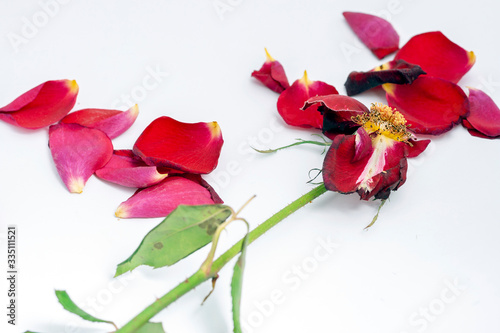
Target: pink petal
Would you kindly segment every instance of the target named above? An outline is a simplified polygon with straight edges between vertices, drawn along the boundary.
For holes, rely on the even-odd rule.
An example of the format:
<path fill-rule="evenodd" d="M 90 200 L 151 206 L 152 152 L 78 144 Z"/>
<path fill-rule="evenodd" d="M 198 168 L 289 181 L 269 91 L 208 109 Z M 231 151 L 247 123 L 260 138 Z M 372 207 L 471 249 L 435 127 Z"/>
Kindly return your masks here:
<path fill-rule="evenodd" d="M 367 47 L 380 59 L 384 58 L 387 55 L 395 51 L 399 48 L 399 36 L 395 30 L 389 22 L 379 17 L 362 13 L 348 12 L 344 12 L 343 15 L 354 32 Z"/>
<path fill-rule="evenodd" d="M 425 33 L 412 37 L 397 53 L 394 60 L 402 59 L 410 63 L 420 65 L 427 75 L 436 77 L 456 83 L 465 75 L 474 64 L 476 59 L 472 51 L 469 52 L 451 41 L 443 34 L 439 31 Z"/>
<path fill-rule="evenodd" d="M 148 166 L 139 158 L 134 156 L 130 157 L 120 155 L 115 153 L 104 167 L 95 172 L 96 176 L 100 178 L 126 187 L 143 188 L 157 184 L 168 176 L 168 170 L 159 171 L 156 166 Z"/>
<path fill-rule="evenodd" d="M 131 197 L 120 205 L 115 214 L 118 218 L 160 217 L 166 216 L 171 212 L 179 205 L 193 205 L 214 204 L 215 202 L 209 190 L 195 181 L 181 176 L 176 176 L 172 177 L 168 177 L 158 184 L 138 191 Z"/>
<path fill-rule="evenodd" d="M 280 93 L 289 87 L 289 83 L 283 67 L 279 62 L 272 58 L 266 48 L 266 61 L 263 65 L 260 70 L 254 71 L 251 75 L 255 78 L 261 82 L 267 87 L 275 92 Z"/>
<path fill-rule="evenodd" d="M 0 119 L 17 126 L 30 129 L 36 129 L 48 126 L 59 121 L 71 110 L 75 103 L 78 92 L 78 86 L 76 81 L 64 80 L 48 81 L 26 92 L 9 104 L 0 109 Z"/>
<path fill-rule="evenodd" d="M 321 81 L 310 81 L 305 71 L 303 78 L 295 81 L 291 86 L 280 94 L 277 104 L 277 108 L 279 113 L 287 124 L 294 126 L 309 128 L 311 127 L 321 129 L 323 126 L 323 115 L 317 110 L 317 106 L 312 106 L 306 110 L 302 109 L 305 103 L 309 98 L 320 95 L 338 94 L 337 90 L 332 86 Z"/>
<path fill-rule="evenodd" d="M 138 107 L 137 104 L 125 112 L 117 110 L 101 109 L 85 109 L 73 112 L 69 114 L 60 121 L 64 123 L 74 123 L 91 128 L 95 128 L 100 130 L 107 134 L 110 139 L 114 139 L 115 138 L 127 130 L 135 121 L 138 115 Z"/>
<path fill-rule="evenodd" d="M 469 93 L 470 113 L 463 122 L 464 125 L 472 135 L 487 138 L 496 138 L 500 137 L 500 110 L 493 100 L 484 92 L 478 89 L 469 88 Z M 477 132 L 478 132 L 484 136 L 479 136 Z"/>
<path fill-rule="evenodd" d="M 113 153 L 113 146 L 106 134 L 99 130 L 87 128 L 77 124 L 68 124 L 60 123 L 49 128 L 49 145 L 55 165 L 60 176 L 69 191 L 73 193 L 81 193 L 86 182 L 95 171 L 103 167 L 110 159 Z"/>
<path fill-rule="evenodd" d="M 410 125 L 413 132 L 417 133 L 438 135 L 450 130 L 453 126 L 459 122 L 461 118 L 467 115 L 469 111 L 469 105 L 467 97 L 461 88 L 454 83 L 439 78 L 427 76 L 421 76 L 410 85 L 383 84 L 383 88 L 387 92 L 386 96 L 389 105 L 401 112 Z"/>
<path fill-rule="evenodd" d="M 217 166 L 218 160 L 223 143 L 223 140 L 220 128 L 216 122 L 205 123 L 201 122 L 197 123 L 185 123 L 177 121 L 169 117 L 164 116 L 156 119 L 144 130 L 134 145 L 133 152 L 149 165 L 162 166 L 179 170 L 191 173 L 203 174 L 211 172 Z"/>

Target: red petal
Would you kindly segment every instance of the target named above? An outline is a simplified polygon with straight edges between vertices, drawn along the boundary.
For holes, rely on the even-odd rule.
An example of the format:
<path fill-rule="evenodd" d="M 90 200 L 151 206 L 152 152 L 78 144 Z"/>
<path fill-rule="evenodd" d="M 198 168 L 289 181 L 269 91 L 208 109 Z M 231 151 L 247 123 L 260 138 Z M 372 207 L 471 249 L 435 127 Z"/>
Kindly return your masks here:
<path fill-rule="evenodd" d="M 461 47 L 449 40 L 445 35 L 438 31 L 420 34 L 413 37 L 401 48 L 395 56 L 395 60 L 402 59 L 410 63 L 420 65 L 427 75 L 441 78 L 456 83 L 468 72 L 475 62 L 475 56 L 472 51 L 468 52 Z"/>
<path fill-rule="evenodd" d="M 215 203 L 209 190 L 195 181 L 179 176 L 167 178 L 160 183 L 151 187 L 137 191 L 134 195 L 120 205 L 115 214 L 117 217 L 124 218 L 152 217 L 165 217 L 179 205 L 196 205 L 211 204 Z"/>
<path fill-rule="evenodd" d="M 416 133 L 431 134 L 435 135 L 443 133 L 451 129 L 460 119 L 468 114 L 469 110 L 467 97 L 461 88 L 454 83 L 441 79 L 427 76 L 423 76 L 414 81 L 411 85 L 402 85 L 386 84 L 382 86 L 387 92 L 386 96 L 389 106 L 395 108 L 402 113 L 411 126 L 411 130 Z"/>
<path fill-rule="evenodd" d="M 110 139 L 114 139 L 115 138 L 127 130 L 135 121 L 138 115 L 138 106 L 136 105 L 124 112 L 119 110 L 99 109 L 85 109 L 73 112 L 69 114 L 60 121 L 64 123 L 76 123 L 91 128 L 95 128 L 100 130 L 107 134 Z"/>
<path fill-rule="evenodd" d="M 194 173 L 203 174 L 211 172 L 216 167 L 222 146 L 223 142 L 222 136 L 220 128 L 216 122 L 204 123 L 185 123 L 177 121 L 169 117 L 164 116 L 156 119 L 145 129 L 136 142 L 133 148 L 134 153 L 144 160 L 148 165 L 163 166 L 187 172 Z"/>
<path fill-rule="evenodd" d="M 76 81 L 64 80 L 48 81 L 28 91 L 9 104 L 0 109 L 0 119 L 17 126 L 30 129 L 36 129 L 48 126 L 59 121 L 71 110 L 75 103 L 78 92 L 78 86 Z"/>
<path fill-rule="evenodd" d="M 96 176 L 102 179 L 124 186 L 138 188 L 145 188 L 157 184 L 168 176 L 168 172 L 159 172 L 156 166 L 148 166 L 140 159 L 134 156 L 129 157 L 120 155 L 115 153 L 104 167 L 95 172 Z"/>
<path fill-rule="evenodd" d="M 252 76 L 261 82 L 267 87 L 275 92 L 280 93 L 289 87 L 289 83 L 283 67 L 280 63 L 272 58 L 266 48 L 266 61 L 263 65 L 259 71 L 253 71 Z"/>
<path fill-rule="evenodd" d="M 56 168 L 61 178 L 70 192 L 75 193 L 81 193 L 86 182 L 95 171 L 103 167 L 110 159 L 113 153 L 113 146 L 106 134 L 99 130 L 87 128 L 77 124 L 66 124 L 60 123 L 49 128 L 49 145 Z"/>
<path fill-rule="evenodd" d="M 352 121 L 352 117 L 358 114 L 368 112 L 368 108 L 360 102 L 353 98 L 346 96 L 335 94 L 330 95 L 313 97 L 307 100 L 302 109 L 307 109 L 312 105 L 316 106 L 317 110 L 324 116 L 323 123 L 323 133 L 332 139 L 336 134 L 352 134 L 360 126 Z"/>
<path fill-rule="evenodd" d="M 483 135 L 482 138 L 495 138 L 500 137 L 500 110 L 493 100 L 485 93 L 478 89 L 469 88 L 469 93 L 470 113 L 464 121 L 462 122 L 466 128 L 468 128 L 470 133 L 475 136 L 479 136 L 477 132 Z"/>
<path fill-rule="evenodd" d="M 407 148 L 407 152 L 406 156 L 409 158 L 413 158 L 419 156 L 427 147 L 430 143 L 432 141 L 427 139 L 425 140 L 410 140 L 411 145 L 407 145 L 406 148 Z"/>
<path fill-rule="evenodd" d="M 302 108 L 307 100 L 314 96 L 321 95 L 338 94 L 337 90 L 332 86 L 321 81 L 310 81 L 307 76 L 305 71 L 303 78 L 294 82 L 291 87 L 282 92 L 278 98 L 277 107 L 279 113 L 288 125 L 309 128 L 311 127 L 321 129 L 323 124 L 323 115 L 317 110 L 317 106 L 314 106 L 304 111 Z"/>
<path fill-rule="evenodd" d="M 389 22 L 379 17 L 362 13 L 348 12 L 344 12 L 343 15 L 354 32 L 367 47 L 380 59 L 399 49 L 399 36 L 395 30 Z"/>
<path fill-rule="evenodd" d="M 347 95 L 351 96 L 381 85 L 385 83 L 406 84 L 410 84 L 419 76 L 425 73 L 420 66 L 408 63 L 403 60 L 393 60 L 376 68 L 373 70 L 366 72 L 357 72 L 355 71 L 350 73 L 344 85 L 346 89 Z"/>

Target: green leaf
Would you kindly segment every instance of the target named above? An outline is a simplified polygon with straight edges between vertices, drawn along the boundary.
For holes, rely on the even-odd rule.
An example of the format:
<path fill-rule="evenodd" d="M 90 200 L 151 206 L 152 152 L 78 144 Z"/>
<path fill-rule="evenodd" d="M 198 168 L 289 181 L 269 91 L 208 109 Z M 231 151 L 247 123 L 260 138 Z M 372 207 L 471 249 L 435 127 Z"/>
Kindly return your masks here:
<path fill-rule="evenodd" d="M 240 321 L 240 309 L 242 289 L 243 275 L 245 264 L 245 258 L 246 250 L 248 239 L 248 232 L 243 241 L 242 246 L 241 253 L 234 267 L 233 275 L 231 283 L 232 306 L 234 329 L 233 333 L 242 333 Z"/>
<path fill-rule="evenodd" d="M 147 265 L 157 268 L 165 266 L 170 266 L 209 243 L 217 227 L 231 215 L 232 211 L 228 206 L 222 205 L 206 205 L 192 206 L 180 205 L 157 226 L 146 235 L 137 249 L 128 259 L 118 265 L 115 276 L 116 277 L 141 265 Z"/>
<path fill-rule="evenodd" d="M 149 322 L 147 323 L 137 330 L 136 329 L 135 333 L 165 333 L 164 329 L 163 328 L 162 323 L 153 323 Z"/>
<path fill-rule="evenodd" d="M 79 316 L 85 320 L 93 322 L 99 322 L 112 324 L 116 329 L 116 325 L 112 321 L 108 321 L 96 318 L 79 308 L 70 298 L 66 291 L 56 290 L 55 292 L 57 297 L 63 308 L 70 312 Z"/>

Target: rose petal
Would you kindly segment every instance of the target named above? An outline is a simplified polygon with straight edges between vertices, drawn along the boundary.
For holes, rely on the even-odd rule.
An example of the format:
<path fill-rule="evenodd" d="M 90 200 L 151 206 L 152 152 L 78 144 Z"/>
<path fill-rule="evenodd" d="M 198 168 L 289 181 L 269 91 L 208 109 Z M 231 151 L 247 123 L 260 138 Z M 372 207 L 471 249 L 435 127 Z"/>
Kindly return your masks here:
<path fill-rule="evenodd" d="M 461 88 L 454 83 L 435 77 L 421 76 L 410 85 L 383 84 L 383 88 L 387 92 L 386 96 L 389 105 L 401 112 L 410 125 L 413 132 L 418 133 L 438 135 L 449 130 L 460 121 L 460 118 L 466 116 L 469 111 L 469 107 L 467 97 Z"/>
<path fill-rule="evenodd" d="M 139 158 L 135 156 L 123 156 L 115 153 L 104 167 L 95 172 L 96 176 L 107 181 L 128 187 L 143 188 L 157 184 L 168 176 L 168 170 L 159 171 L 156 166 L 148 166 Z"/>
<path fill-rule="evenodd" d="M 409 158 L 413 158 L 419 156 L 427 147 L 430 144 L 431 140 L 427 139 L 425 140 L 410 140 L 410 145 L 406 146 L 407 151 L 406 156 Z"/>
<path fill-rule="evenodd" d="M 70 192 L 75 193 L 81 193 L 86 182 L 95 171 L 103 167 L 110 159 L 113 153 L 113 147 L 111 141 L 106 134 L 99 130 L 89 128 L 76 124 L 68 124 L 60 123 L 49 127 L 49 145 L 53 159 L 59 174 L 64 183 Z"/>
<path fill-rule="evenodd" d="M 395 30 L 389 22 L 379 17 L 363 13 L 349 12 L 344 12 L 343 15 L 354 32 L 367 47 L 380 59 L 384 58 L 387 55 L 399 49 L 399 36 Z"/>
<path fill-rule="evenodd" d="M 469 88 L 469 92 L 470 114 L 462 122 L 472 135 L 477 136 L 477 132 L 485 136 L 480 137 L 492 138 L 496 138 L 500 137 L 500 110 L 490 96 L 478 89 Z"/>
<path fill-rule="evenodd" d="M 280 94 L 277 104 L 277 108 L 279 113 L 287 124 L 294 126 L 309 128 L 311 127 L 321 129 L 323 125 L 323 115 L 317 110 L 317 106 L 313 106 L 304 111 L 303 107 L 305 102 L 310 98 L 319 95 L 338 94 L 337 90 L 332 86 L 321 81 L 310 81 L 307 76 L 307 72 L 304 72 L 303 78 L 295 81 L 291 86 Z"/>
<path fill-rule="evenodd" d="M 357 72 L 355 71 L 350 73 L 344 85 L 349 96 L 355 95 L 385 83 L 404 84 L 410 84 L 419 76 L 425 73 L 420 66 L 408 63 L 403 60 L 393 60 L 376 68 L 373 70 L 366 72 Z"/>
<path fill-rule="evenodd" d="M 267 87 L 273 91 L 280 93 L 286 89 L 290 86 L 286 75 L 283 66 L 279 62 L 272 58 L 265 48 L 266 56 L 266 61 L 263 65 L 258 71 L 254 71 L 251 75 L 255 78 L 261 82 Z"/>
<path fill-rule="evenodd" d="M 325 158 L 323 166 L 323 178 L 327 189 L 345 194 L 357 192 L 364 201 L 374 197 L 378 199 L 387 199 L 391 191 L 397 189 L 405 182 L 407 165 L 405 155 L 405 143 L 393 140 L 382 135 L 375 137 L 369 142 L 360 138 L 368 135 L 362 126 L 354 135 L 340 135 L 336 136 Z M 361 156 L 358 152 L 364 152 Z"/>
<path fill-rule="evenodd" d="M 156 217 L 165 217 L 179 205 L 196 205 L 211 204 L 215 203 L 209 190 L 195 181 L 179 176 L 175 176 L 167 178 L 158 184 L 138 191 L 131 197 L 120 205 L 115 213 L 116 217 L 123 218 Z"/>
<path fill-rule="evenodd" d="M 78 92 L 78 86 L 76 81 L 64 80 L 48 81 L 39 85 L 23 94 L 9 104 L 0 109 L 0 119 L 17 126 L 30 129 L 36 129 L 48 126 L 59 121 L 71 110 L 75 103 Z"/>
<path fill-rule="evenodd" d="M 203 174 L 211 172 L 217 165 L 223 142 L 221 131 L 217 122 L 203 123 L 185 123 L 177 121 L 169 117 L 164 116 L 156 119 L 145 129 L 136 142 L 133 148 L 134 153 L 142 159 L 149 165 L 162 166 L 192 173 Z"/>
<path fill-rule="evenodd" d="M 135 121 L 139 112 L 137 104 L 125 112 L 117 110 L 101 109 L 85 109 L 73 112 L 64 117 L 60 122 L 67 123 L 76 123 L 91 128 L 95 128 L 100 130 L 107 134 L 110 139 L 114 139 L 115 138 L 127 130 Z"/>
<path fill-rule="evenodd" d="M 315 105 L 320 113 L 324 116 L 322 129 L 325 135 L 332 139 L 338 134 L 353 134 L 360 126 L 351 120 L 353 116 L 362 113 L 368 112 L 368 108 L 360 102 L 353 98 L 346 96 L 335 94 L 330 95 L 312 97 L 305 102 L 303 109 L 308 109 L 310 106 Z"/>
<path fill-rule="evenodd" d="M 456 83 L 463 77 L 475 63 L 475 54 L 471 51 L 469 52 L 451 41 L 443 34 L 439 31 L 425 33 L 412 37 L 398 52 L 395 56 L 395 60 L 402 59 L 410 63 L 420 65 L 427 75 L 441 78 Z"/>

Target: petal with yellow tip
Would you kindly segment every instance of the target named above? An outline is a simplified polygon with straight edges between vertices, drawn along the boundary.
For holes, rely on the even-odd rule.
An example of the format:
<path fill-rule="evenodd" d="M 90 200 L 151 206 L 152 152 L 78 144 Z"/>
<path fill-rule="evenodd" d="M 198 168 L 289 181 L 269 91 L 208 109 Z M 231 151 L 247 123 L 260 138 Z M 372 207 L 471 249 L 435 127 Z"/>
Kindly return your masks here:
<path fill-rule="evenodd" d="M 49 147 L 57 170 L 62 180 L 70 192 L 75 193 L 81 193 L 87 181 L 95 171 L 103 167 L 110 159 L 113 153 L 113 147 L 111 141 L 106 134 L 99 130 L 89 128 L 76 124 L 68 124 L 60 123 L 49 127 Z"/>
<path fill-rule="evenodd" d="M 265 49 L 266 55 L 266 60 L 260 69 L 252 72 L 251 76 L 257 79 L 263 84 L 270 89 L 275 92 L 280 93 L 286 89 L 290 86 L 285 72 L 283 66 L 277 61 L 268 53 L 267 49 Z"/>
<path fill-rule="evenodd" d="M 36 129 L 45 127 L 55 123 L 62 119 L 71 110 L 75 103 L 78 92 L 78 86 L 74 80 L 58 80 L 54 81 L 47 81 L 26 92 L 4 107 L 0 108 L 0 119 L 5 121 L 13 125 L 29 129 Z"/>
<path fill-rule="evenodd" d="M 197 174 L 205 174 L 211 172 L 217 165 L 223 142 L 222 134 L 219 125 L 215 122 L 183 123 L 169 117 L 164 116 L 154 120 L 143 132 L 136 141 L 133 148 L 134 153 L 138 156 L 148 165 L 166 167 Z"/>
<path fill-rule="evenodd" d="M 107 134 L 110 139 L 114 139 L 115 138 L 127 130 L 135 121 L 139 112 L 137 104 L 126 111 L 113 110 L 109 109 L 86 109 L 80 110 L 70 113 L 60 121 L 64 123 L 74 123 L 91 128 L 95 128 L 100 130 Z"/>
<path fill-rule="evenodd" d="M 318 110 L 318 105 L 313 105 L 305 110 L 302 108 L 307 100 L 313 97 L 323 95 L 338 94 L 338 91 L 333 86 L 321 81 L 310 81 L 305 71 L 303 78 L 297 80 L 287 89 L 281 93 L 278 99 L 277 106 L 278 112 L 287 124 L 294 126 L 309 128 L 311 127 L 321 129 L 323 128 L 323 115 Z"/>

